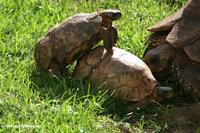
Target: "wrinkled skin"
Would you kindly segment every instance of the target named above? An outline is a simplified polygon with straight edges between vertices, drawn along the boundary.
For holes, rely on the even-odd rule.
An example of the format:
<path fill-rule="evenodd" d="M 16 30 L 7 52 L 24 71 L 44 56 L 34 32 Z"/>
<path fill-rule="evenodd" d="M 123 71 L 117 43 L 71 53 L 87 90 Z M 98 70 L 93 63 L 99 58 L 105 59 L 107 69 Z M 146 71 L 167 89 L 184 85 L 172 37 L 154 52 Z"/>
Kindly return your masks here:
<path fill-rule="evenodd" d="M 149 66 L 156 78 L 160 79 L 165 80 L 169 77 L 173 77 L 173 81 L 179 84 L 182 89 L 182 91 L 185 95 L 193 97 L 194 101 L 200 97 L 200 82 L 199 78 L 200 72 L 200 52 L 199 54 L 200 48 L 200 31 L 199 20 L 200 9 L 199 11 L 200 6 L 199 1 L 193 0 L 189 0 L 185 7 L 181 8 L 177 14 L 167 18 L 167 20 L 163 20 L 154 26 L 153 26 L 148 30 L 154 32 L 149 38 L 149 49 L 146 50 L 144 57 L 144 62 Z M 168 27 L 166 32 L 166 27 Z"/>
<path fill-rule="evenodd" d="M 177 81 L 182 89 L 183 87 L 183 94 L 186 94 L 188 98 L 192 99 L 196 101 L 198 101 L 200 98 L 200 64 L 189 59 L 185 52 L 182 50 L 176 50 L 174 61 L 172 63 L 172 70 L 171 68 L 174 78 L 175 76 L 176 83 Z"/>
<path fill-rule="evenodd" d="M 145 63 L 137 57 L 132 54 L 127 52 L 124 50 L 114 47 L 113 48 L 113 53 L 109 53 L 105 51 L 102 47 L 98 47 L 88 53 L 78 60 L 77 64 L 73 73 L 73 78 L 81 80 L 86 79 L 90 81 L 93 84 L 98 87 L 100 86 L 108 89 L 115 92 L 113 93 L 119 98 L 129 101 L 135 102 L 141 106 L 145 106 L 155 101 L 160 101 L 164 98 L 172 96 L 171 88 L 165 87 L 160 87 L 158 83 Z"/>
<path fill-rule="evenodd" d="M 48 32 L 46 36 L 40 39 L 36 46 L 34 55 L 36 63 L 37 68 L 44 71 L 48 71 L 52 74 L 56 74 L 60 73 L 65 70 L 66 66 L 71 63 L 94 46 L 98 44 L 102 40 L 104 41 L 105 47 L 108 52 L 112 52 L 112 47 L 116 42 L 118 37 L 116 28 L 112 25 L 112 21 L 119 19 L 121 16 L 121 12 L 118 10 L 104 10 L 99 12 L 89 13 L 83 13 L 75 15 L 71 17 L 54 27 Z"/>

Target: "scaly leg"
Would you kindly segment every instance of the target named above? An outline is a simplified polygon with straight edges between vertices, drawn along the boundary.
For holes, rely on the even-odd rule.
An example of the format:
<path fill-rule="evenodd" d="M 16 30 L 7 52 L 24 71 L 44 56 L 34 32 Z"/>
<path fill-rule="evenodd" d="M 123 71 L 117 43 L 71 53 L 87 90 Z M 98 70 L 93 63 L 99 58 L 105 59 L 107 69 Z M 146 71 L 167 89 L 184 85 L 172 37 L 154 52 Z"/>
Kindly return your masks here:
<path fill-rule="evenodd" d="M 117 28 L 113 25 L 109 28 L 110 33 L 111 31 L 112 44 L 113 46 L 117 46 L 118 34 Z"/>
<path fill-rule="evenodd" d="M 100 35 L 103 41 L 105 49 L 106 49 L 108 53 L 112 53 L 112 49 L 113 45 L 112 40 L 111 33 L 107 28 L 103 27 L 101 27 L 100 31 Z"/>

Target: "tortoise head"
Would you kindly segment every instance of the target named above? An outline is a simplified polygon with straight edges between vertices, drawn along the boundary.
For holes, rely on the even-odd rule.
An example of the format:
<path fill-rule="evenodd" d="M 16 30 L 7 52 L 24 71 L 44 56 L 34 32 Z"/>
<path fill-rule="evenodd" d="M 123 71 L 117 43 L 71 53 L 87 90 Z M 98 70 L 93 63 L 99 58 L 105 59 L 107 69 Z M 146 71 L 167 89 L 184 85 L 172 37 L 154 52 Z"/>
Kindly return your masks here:
<path fill-rule="evenodd" d="M 155 88 L 152 94 L 150 95 L 149 95 L 140 101 L 135 104 L 140 107 L 144 107 L 150 105 L 155 102 L 160 102 L 167 99 L 171 98 L 175 96 L 175 94 L 172 88 L 170 87 L 165 87 L 161 86 L 158 84 Z"/>
<path fill-rule="evenodd" d="M 172 60 L 174 55 L 174 49 L 168 44 L 162 44 L 164 45 L 159 45 L 156 47 L 147 51 L 143 59 L 144 61 L 149 67 L 154 75 L 155 76 L 162 75 L 170 71 L 171 65 Z"/>
<path fill-rule="evenodd" d="M 166 87 L 160 86 L 160 85 L 156 79 L 155 80 L 153 76 L 150 80 L 150 77 L 149 77 L 147 78 L 146 78 L 144 83 L 145 83 L 146 86 L 152 85 L 149 87 L 153 87 L 153 92 L 149 95 L 145 97 L 141 100 L 136 102 L 136 105 L 140 107 L 144 107 L 150 105 L 155 102 L 160 102 L 166 99 L 168 99 L 174 96 L 175 95 L 173 89 L 170 87 Z"/>
<path fill-rule="evenodd" d="M 118 10 L 113 10 L 109 9 L 111 10 L 103 10 L 98 12 L 99 16 L 100 16 L 104 19 L 112 21 L 115 20 L 119 19 L 121 16 L 121 12 Z"/>

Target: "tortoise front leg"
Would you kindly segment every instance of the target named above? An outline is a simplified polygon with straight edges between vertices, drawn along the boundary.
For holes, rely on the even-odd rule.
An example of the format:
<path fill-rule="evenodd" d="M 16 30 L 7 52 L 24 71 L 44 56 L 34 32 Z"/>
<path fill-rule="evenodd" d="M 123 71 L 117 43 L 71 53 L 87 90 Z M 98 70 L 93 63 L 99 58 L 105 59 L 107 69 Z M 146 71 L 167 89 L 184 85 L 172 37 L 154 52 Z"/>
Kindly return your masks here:
<path fill-rule="evenodd" d="M 101 27 L 100 32 L 100 36 L 103 41 L 105 49 L 108 51 L 106 52 L 112 53 L 113 42 L 112 41 L 112 35 L 110 31 L 106 28 L 105 27 Z"/>
<path fill-rule="evenodd" d="M 52 75 L 56 75 L 57 76 L 61 74 L 66 73 L 64 74 L 68 73 L 68 71 L 66 67 L 68 65 L 64 62 L 61 62 L 61 63 L 55 60 L 52 60 L 50 63 L 49 67 L 48 65 L 48 72 Z"/>
<path fill-rule="evenodd" d="M 113 24 L 109 29 L 109 30 L 111 33 L 112 42 L 112 46 L 117 46 L 117 43 L 116 45 L 118 38 L 118 33 L 117 29 Z"/>

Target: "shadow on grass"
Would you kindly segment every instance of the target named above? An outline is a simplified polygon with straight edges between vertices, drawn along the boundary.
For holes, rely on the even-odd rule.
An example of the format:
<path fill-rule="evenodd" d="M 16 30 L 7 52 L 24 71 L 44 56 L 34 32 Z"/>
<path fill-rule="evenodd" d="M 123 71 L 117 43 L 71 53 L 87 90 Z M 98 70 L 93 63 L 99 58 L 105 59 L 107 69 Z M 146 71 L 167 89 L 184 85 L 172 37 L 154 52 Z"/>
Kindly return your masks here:
<path fill-rule="evenodd" d="M 70 73 L 65 73 L 57 77 L 44 72 L 40 72 L 35 69 L 31 71 L 31 74 L 30 79 L 32 83 L 31 88 L 33 88 L 33 91 L 37 92 L 41 98 L 41 99 L 45 99 L 43 98 L 47 97 L 50 99 L 55 99 L 66 100 L 70 98 L 76 94 L 77 99 L 80 99 L 84 101 L 85 99 L 90 98 L 92 98 L 89 96 L 98 97 L 103 97 L 100 99 L 104 99 L 102 105 L 103 106 L 105 107 L 105 111 L 103 112 L 111 112 L 115 113 L 115 111 L 107 111 L 113 108 L 115 110 L 114 108 L 119 108 L 116 106 L 120 105 L 121 107 L 120 101 L 112 96 L 110 95 L 112 94 L 107 91 L 106 91 L 101 88 L 92 87 L 90 83 L 84 80 L 79 81 L 75 80 L 73 80 Z M 105 95 L 105 100 L 104 98 Z"/>
<path fill-rule="evenodd" d="M 97 88 L 91 87 L 90 83 L 87 82 L 83 80 L 84 81 L 77 81 L 72 79 L 71 74 L 66 73 L 57 77 L 56 76 L 52 76 L 47 73 L 42 72 L 38 72 L 35 68 L 31 73 L 30 79 L 32 82 L 32 84 L 31 88 L 36 92 L 40 94 L 39 95 L 41 99 L 46 99 L 44 98 L 48 97 L 48 99 L 55 99 L 66 100 L 70 98 L 71 98 L 75 93 L 77 98 L 82 100 L 83 101 L 88 98 L 95 97 L 102 97 L 100 102 L 103 109 L 99 113 L 99 115 L 109 115 L 112 117 L 119 117 L 115 120 L 121 121 L 126 114 L 130 113 L 130 111 L 134 111 L 138 109 L 136 107 L 133 103 L 129 102 L 123 101 L 112 96 L 111 92 L 107 92 L 101 88 Z"/>
<path fill-rule="evenodd" d="M 40 97 L 47 97 L 50 99 L 58 99 L 63 98 L 61 99 L 66 99 L 72 96 L 76 93 L 79 92 L 80 97 L 81 96 L 85 95 L 85 91 L 84 89 L 86 85 L 83 84 L 87 84 L 81 81 L 73 81 L 69 74 L 66 73 L 59 76 L 53 76 L 49 74 L 44 72 L 40 72 L 35 69 L 34 69 L 31 74 L 30 79 L 32 82 L 32 86 L 33 90 L 39 92 Z M 83 90 L 80 90 L 81 89 Z"/>
<path fill-rule="evenodd" d="M 96 112 L 98 116 L 99 115 L 109 116 L 113 121 L 127 123 L 134 126 L 138 127 L 142 126 L 144 130 L 145 129 L 152 129 L 156 130 L 160 132 L 165 125 L 166 121 L 162 119 L 162 116 L 167 113 L 169 108 L 172 106 L 179 106 L 183 104 L 183 98 L 178 97 L 167 100 L 160 104 L 156 103 L 151 106 L 144 108 L 138 108 L 131 102 L 127 102 L 113 97 L 109 92 L 101 91 L 101 88 L 95 88 L 91 89 L 90 83 L 83 81 L 76 81 L 71 78 L 70 74 L 64 74 L 58 77 L 52 76 L 46 73 L 41 73 L 34 69 L 31 74 L 30 78 L 32 82 L 32 87 L 35 92 L 39 93 L 40 99 L 44 99 L 47 97 L 52 100 L 57 99 L 61 101 L 65 101 L 72 97 L 76 94 L 76 103 L 83 102 L 88 99 L 91 99 L 91 97 L 96 97 L 98 100 L 99 96 L 101 100 L 96 101 L 100 103 L 101 109 Z"/>
<path fill-rule="evenodd" d="M 72 96 L 76 93 L 77 93 L 77 97 L 83 97 L 86 95 L 91 95 L 96 96 L 104 94 L 107 95 L 103 104 L 102 103 L 103 108 L 105 108 L 104 112 L 101 113 L 104 114 L 108 114 L 106 113 L 115 114 L 121 114 L 121 115 L 131 112 L 129 111 L 137 110 L 137 107 L 131 102 L 129 102 L 123 101 L 112 96 L 111 97 L 111 93 L 103 91 L 102 90 L 104 89 L 100 88 L 95 88 L 91 89 L 90 83 L 86 81 L 81 81 L 73 80 L 71 76 L 70 77 L 71 74 L 66 73 L 59 76 L 58 77 L 49 75 L 48 73 L 40 72 L 39 72 L 35 69 L 34 69 L 31 74 L 30 79 L 32 82 L 32 86 L 33 90 L 39 92 L 40 97 L 47 97 L 50 99 L 58 99 L 62 98 L 63 100 L 66 99 L 70 98 Z"/>

